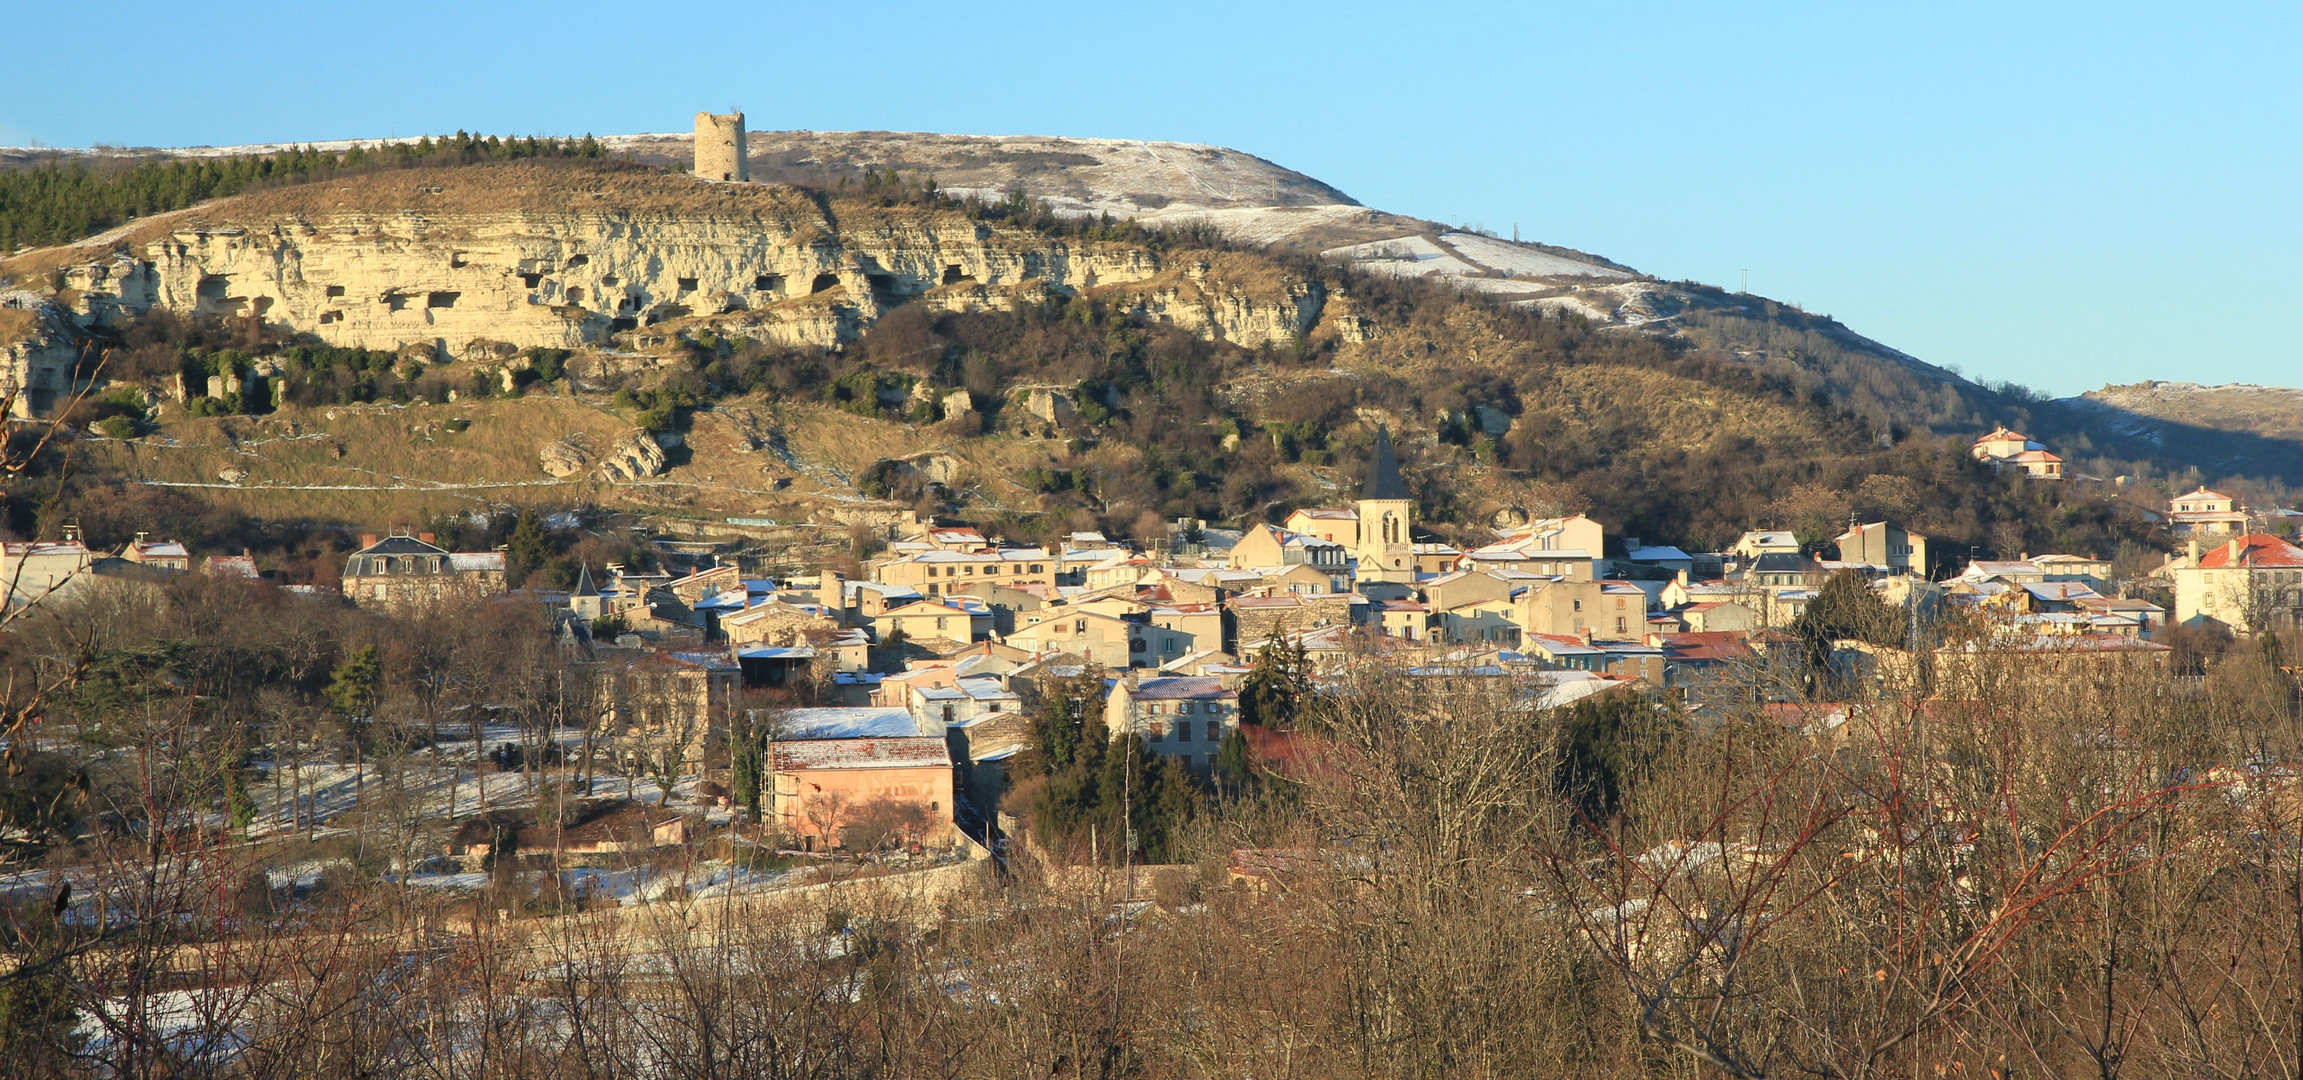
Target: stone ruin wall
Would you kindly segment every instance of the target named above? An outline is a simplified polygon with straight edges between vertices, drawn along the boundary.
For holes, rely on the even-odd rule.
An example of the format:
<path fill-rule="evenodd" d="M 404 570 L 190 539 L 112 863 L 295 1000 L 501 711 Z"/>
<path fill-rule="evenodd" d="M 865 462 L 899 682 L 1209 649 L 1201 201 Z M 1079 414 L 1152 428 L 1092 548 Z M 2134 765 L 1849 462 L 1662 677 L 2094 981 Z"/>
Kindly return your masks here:
<path fill-rule="evenodd" d="M 750 182 L 743 113 L 723 114 L 695 113 L 694 138 L 694 177 L 711 181 Z"/>

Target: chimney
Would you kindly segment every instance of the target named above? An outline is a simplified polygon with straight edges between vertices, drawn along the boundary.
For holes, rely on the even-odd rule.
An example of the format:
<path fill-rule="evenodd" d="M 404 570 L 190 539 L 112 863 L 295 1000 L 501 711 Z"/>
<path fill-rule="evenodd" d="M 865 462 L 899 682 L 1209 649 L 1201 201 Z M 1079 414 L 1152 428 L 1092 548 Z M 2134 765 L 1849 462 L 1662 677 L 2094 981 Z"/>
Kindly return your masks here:
<path fill-rule="evenodd" d="M 2245 546 L 2243 538 L 2235 537 L 2229 541 L 2226 547 L 2228 564 L 2235 566 L 2239 565 Z"/>
<path fill-rule="evenodd" d="M 432 531 L 419 532 L 417 538 L 423 543 L 436 545 L 436 534 Z"/>
<path fill-rule="evenodd" d="M 1588 646 L 1593 644 L 1594 640 L 1594 634 L 1591 627 L 1587 626 L 1580 629 L 1579 634 L 1584 644 Z"/>
<path fill-rule="evenodd" d="M 1676 572 L 1675 577 L 1678 584 L 1684 587 L 1690 584 L 1690 572 L 1684 568 Z"/>
<path fill-rule="evenodd" d="M 373 533 L 362 533 L 360 539 L 362 549 L 374 546 L 379 540 L 378 534 Z"/>
<path fill-rule="evenodd" d="M 2197 565 L 2201 552 L 2199 541 L 2195 538 L 2188 541 L 2188 554 L 2192 564 Z"/>

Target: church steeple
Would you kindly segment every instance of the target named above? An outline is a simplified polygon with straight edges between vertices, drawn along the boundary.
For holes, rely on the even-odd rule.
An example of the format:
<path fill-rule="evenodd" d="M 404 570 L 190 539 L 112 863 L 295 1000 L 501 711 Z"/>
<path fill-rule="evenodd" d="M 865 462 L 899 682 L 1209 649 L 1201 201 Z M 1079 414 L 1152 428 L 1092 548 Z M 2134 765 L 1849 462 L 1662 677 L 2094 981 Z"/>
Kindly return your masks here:
<path fill-rule="evenodd" d="M 572 613 L 579 618 L 590 620 L 602 617 L 605 613 L 605 599 L 595 585 L 589 573 L 588 562 L 580 567 L 578 580 L 570 595 L 569 606 Z"/>
<path fill-rule="evenodd" d="M 1403 479 L 1387 429 L 1380 426 L 1357 507 L 1358 541 L 1355 547 L 1358 580 L 1362 583 L 1388 583 L 1412 585 L 1415 579 L 1414 556 L 1411 528 L 1414 505 Z"/>
<path fill-rule="evenodd" d="M 1379 427 L 1373 454 L 1361 495 L 1361 500 L 1404 500 L 1409 498 L 1386 427 Z"/>

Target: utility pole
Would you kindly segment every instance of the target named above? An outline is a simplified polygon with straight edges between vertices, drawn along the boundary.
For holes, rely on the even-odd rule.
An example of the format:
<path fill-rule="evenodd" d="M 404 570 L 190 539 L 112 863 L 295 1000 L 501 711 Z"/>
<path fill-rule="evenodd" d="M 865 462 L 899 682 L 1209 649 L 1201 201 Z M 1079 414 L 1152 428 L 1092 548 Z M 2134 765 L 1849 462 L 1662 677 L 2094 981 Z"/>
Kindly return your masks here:
<path fill-rule="evenodd" d="M 1748 278 L 1749 272 L 1748 268 L 1741 269 L 1741 276 L 1738 294 L 1748 294 Z"/>

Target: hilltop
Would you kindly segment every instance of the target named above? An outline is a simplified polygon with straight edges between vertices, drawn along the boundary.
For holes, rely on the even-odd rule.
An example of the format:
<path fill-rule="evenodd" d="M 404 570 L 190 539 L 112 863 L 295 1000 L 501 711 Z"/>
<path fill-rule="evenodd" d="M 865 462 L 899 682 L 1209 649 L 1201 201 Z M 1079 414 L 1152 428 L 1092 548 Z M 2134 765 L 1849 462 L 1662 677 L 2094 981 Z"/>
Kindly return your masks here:
<path fill-rule="evenodd" d="M 128 377 L 155 387 L 147 438 L 176 440 L 186 453 L 94 446 L 82 461 L 119 479 L 193 485 L 258 517 L 288 513 L 343 519 L 358 501 L 320 491 L 385 491 L 430 513 L 486 501 L 595 502 L 706 523 L 730 517 L 833 520 L 905 510 L 999 520 L 1013 534 L 1091 521 L 1126 532 L 1153 515 L 1248 524 L 1343 491 L 1380 424 L 1398 432 L 1428 518 L 1467 527 L 1585 506 L 1630 535 L 1713 545 L 1756 523 L 1835 529 L 1850 512 L 1905 515 L 1948 541 L 1981 545 L 2012 516 L 2036 522 L 2036 548 L 2094 546 L 2143 535 L 2118 507 L 2082 492 L 2005 491 L 1967 466 L 1958 440 L 1999 423 L 2029 424 L 2045 439 L 2079 429 L 2064 407 L 1977 384 L 1859 335 L 1827 317 L 1693 283 L 1659 281 L 1602 257 L 1370 211 L 1334 188 L 1245 153 L 1179 144 L 856 133 L 754 133 L 754 176 L 808 183 L 706 184 L 661 166 L 687 150 L 685 136 L 611 137 L 606 159 L 455 162 L 357 171 L 154 214 L 71 245 L 17 254 L 0 271 L 103 336 L 153 310 L 244 329 L 147 341 Z M 2104 475 L 2190 467 L 2163 443 L 2112 436 L 2065 454 Z M 600 471 L 635 425 L 666 451 L 640 476 Z M 242 447 L 286 436 L 334 447 L 323 459 L 290 461 Z M 411 410 L 406 421 L 339 436 L 353 405 Z M 450 443 L 467 445 L 452 489 L 417 455 Z M 253 413 L 193 440 L 179 426 L 216 411 Z M 577 448 L 567 476 L 540 466 L 561 444 Z M 228 447 L 237 469 L 192 447 Z"/>

